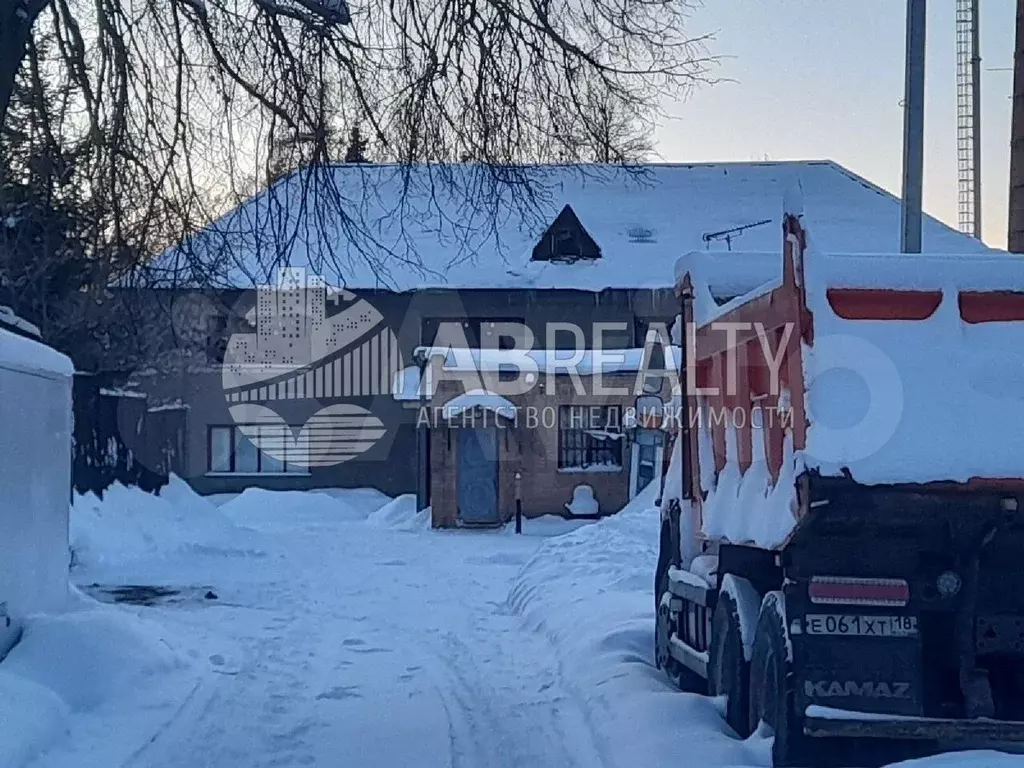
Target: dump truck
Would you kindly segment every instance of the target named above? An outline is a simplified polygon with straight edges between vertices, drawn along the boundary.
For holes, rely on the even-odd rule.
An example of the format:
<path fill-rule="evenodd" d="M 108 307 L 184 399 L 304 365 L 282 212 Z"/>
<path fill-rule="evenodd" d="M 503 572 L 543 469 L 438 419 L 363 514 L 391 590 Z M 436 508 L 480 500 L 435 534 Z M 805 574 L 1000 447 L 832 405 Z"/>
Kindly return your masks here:
<path fill-rule="evenodd" d="M 821 253 L 812 247 L 807 223 L 798 208 L 783 215 L 782 254 L 694 253 L 679 259 L 675 276 L 681 311 L 673 332 L 684 351 L 678 363 L 681 390 L 671 457 L 662 482 L 660 552 L 655 580 L 656 662 L 679 686 L 722 698 L 728 725 L 742 738 L 756 731 L 773 736 L 774 765 L 821 765 L 862 744 L 920 745 L 922 749 L 1024 741 L 1024 348 L 1024 259 L 1006 254 L 934 255 L 842 255 Z"/>

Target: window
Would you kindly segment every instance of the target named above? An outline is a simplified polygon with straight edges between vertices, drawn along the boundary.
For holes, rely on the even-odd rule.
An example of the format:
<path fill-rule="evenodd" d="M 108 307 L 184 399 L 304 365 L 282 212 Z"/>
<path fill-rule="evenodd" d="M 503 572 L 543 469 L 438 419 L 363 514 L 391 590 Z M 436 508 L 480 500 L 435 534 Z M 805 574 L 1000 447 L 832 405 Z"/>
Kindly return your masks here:
<path fill-rule="evenodd" d="M 598 345 L 598 335 L 600 335 L 601 350 L 629 349 L 634 347 L 633 330 L 630 323 L 623 321 L 610 321 L 606 322 L 593 322 L 594 339 L 592 346 L 596 349 Z"/>
<path fill-rule="evenodd" d="M 601 249 L 583 226 L 579 218 L 570 206 L 566 205 L 544 233 L 534 248 L 531 257 L 532 261 L 561 261 L 571 263 L 581 259 L 597 259 L 601 257 Z"/>
<path fill-rule="evenodd" d="M 577 235 L 578 230 L 567 227 L 556 230 L 552 233 L 551 246 L 551 260 L 564 259 L 577 259 L 582 257 L 583 248 Z"/>
<path fill-rule="evenodd" d="M 247 426 L 210 426 L 208 432 L 208 472 L 220 474 L 308 474 L 308 464 L 306 450 L 296 445 L 295 430 L 283 425 Z M 257 434 L 257 441 L 266 450 L 261 450 L 245 433 Z"/>
<path fill-rule="evenodd" d="M 657 445 L 652 441 L 650 442 L 642 443 L 637 446 L 638 453 L 637 470 L 637 491 L 638 493 L 649 485 L 655 478 L 657 474 Z"/>
<path fill-rule="evenodd" d="M 665 346 L 671 344 L 671 328 L 674 321 L 670 320 L 656 320 L 645 318 L 636 318 L 635 323 L 637 346 L 646 347 L 648 334 L 653 331 L 655 337 L 652 341 L 652 345 L 647 366 L 647 371 L 660 371 L 665 370 L 666 361 Z M 678 366 L 680 361 L 677 356 L 671 361 Z"/>
<path fill-rule="evenodd" d="M 597 469 L 622 470 L 623 437 L 620 406 L 587 406 L 567 405 L 559 407 L 558 464 L 559 469 Z"/>

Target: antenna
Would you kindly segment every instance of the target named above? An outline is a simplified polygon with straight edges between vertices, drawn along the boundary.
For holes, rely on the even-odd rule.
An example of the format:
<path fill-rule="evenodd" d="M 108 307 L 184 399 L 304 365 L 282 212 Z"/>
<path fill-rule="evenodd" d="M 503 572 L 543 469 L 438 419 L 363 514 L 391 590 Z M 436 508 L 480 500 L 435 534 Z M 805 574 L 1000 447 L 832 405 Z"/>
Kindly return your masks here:
<path fill-rule="evenodd" d="M 981 239 L 981 153 L 980 64 L 978 0 L 957 0 L 956 8 L 957 106 L 958 217 L 959 230 Z"/>
<path fill-rule="evenodd" d="M 771 218 L 732 228 L 715 232 L 708 232 L 703 234 L 702 238 L 709 250 L 711 242 L 725 240 L 729 251 L 731 251 L 732 240 L 741 235 L 746 231 L 750 229 L 771 223 Z"/>

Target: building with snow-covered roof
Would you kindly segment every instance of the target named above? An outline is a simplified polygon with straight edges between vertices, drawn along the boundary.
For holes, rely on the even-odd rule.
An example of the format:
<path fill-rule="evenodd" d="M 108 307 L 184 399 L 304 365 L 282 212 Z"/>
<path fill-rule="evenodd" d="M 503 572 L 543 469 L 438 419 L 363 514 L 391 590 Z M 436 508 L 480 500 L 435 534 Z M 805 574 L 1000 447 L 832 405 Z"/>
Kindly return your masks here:
<path fill-rule="evenodd" d="M 153 261 L 139 278 L 159 296 L 202 295 L 194 324 L 205 341 L 183 369 L 172 375 L 151 375 L 139 384 L 165 399 L 188 403 L 189 480 L 202 492 L 237 491 L 254 484 L 272 488 L 372 485 L 393 494 L 414 490 L 417 476 L 415 404 L 380 385 L 410 366 L 416 347 L 447 343 L 444 334 L 454 330 L 458 347 L 593 348 L 599 334 L 604 348 L 636 348 L 652 328 L 671 323 L 678 311 L 671 278 L 673 263 L 687 251 L 713 262 L 720 283 L 716 301 L 725 301 L 756 286 L 760 275 L 775 265 L 780 246 L 782 201 L 788 189 L 799 186 L 819 251 L 846 253 L 886 253 L 899 248 L 900 203 L 896 197 L 831 161 L 643 165 L 632 169 L 595 165 L 494 169 L 473 165 L 347 165 L 296 171 Z M 251 333 L 279 303 L 256 298 L 256 286 L 275 282 L 281 268 L 304 269 L 326 315 L 307 324 L 332 339 L 332 320 L 362 301 L 373 310 L 360 315 L 374 331 L 354 340 L 344 334 L 346 349 L 321 350 L 269 387 L 225 394 L 220 366 L 229 337 Z M 331 467 L 304 467 L 298 462 L 262 461 L 246 447 L 251 425 L 239 425 L 232 407 L 267 408 L 297 434 L 316 413 L 341 404 L 355 404 L 381 422 L 387 435 L 350 461 Z M 1000 253 L 932 218 L 925 216 L 923 234 L 925 251 L 990 254 Z M 301 317 L 273 318 L 280 328 L 304 325 Z M 389 368 L 367 375 L 385 348 Z M 338 302 L 339 287 L 350 297 Z"/>

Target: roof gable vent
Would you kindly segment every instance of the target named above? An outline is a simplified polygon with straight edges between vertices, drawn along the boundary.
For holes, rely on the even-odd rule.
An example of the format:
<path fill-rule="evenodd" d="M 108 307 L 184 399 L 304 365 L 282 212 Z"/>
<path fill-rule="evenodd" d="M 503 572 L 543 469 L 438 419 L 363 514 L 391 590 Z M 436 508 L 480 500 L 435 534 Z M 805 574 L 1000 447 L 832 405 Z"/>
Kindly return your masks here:
<path fill-rule="evenodd" d="M 531 261 L 548 261 L 572 263 L 581 260 L 595 260 L 601 258 L 601 249 L 586 230 L 571 207 L 566 205 L 545 232 L 533 250 Z"/>

